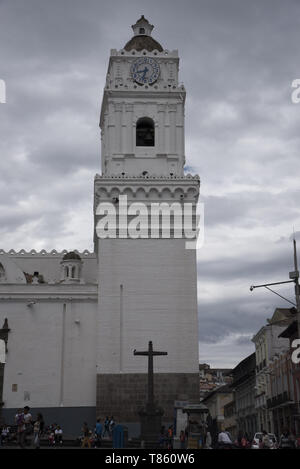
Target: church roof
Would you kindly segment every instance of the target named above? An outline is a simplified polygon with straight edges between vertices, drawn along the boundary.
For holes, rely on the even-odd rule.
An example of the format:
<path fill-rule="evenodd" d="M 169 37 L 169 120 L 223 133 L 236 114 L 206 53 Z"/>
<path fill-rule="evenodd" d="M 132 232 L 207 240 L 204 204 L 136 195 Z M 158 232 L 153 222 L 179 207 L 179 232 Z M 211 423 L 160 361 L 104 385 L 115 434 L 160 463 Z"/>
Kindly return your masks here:
<path fill-rule="evenodd" d="M 81 260 L 81 258 L 75 251 L 71 251 L 67 253 L 63 256 L 63 260 Z"/>
<path fill-rule="evenodd" d="M 154 50 L 161 52 L 163 51 L 163 47 L 154 39 L 150 36 L 142 35 L 137 35 L 139 36 L 135 36 L 129 41 L 128 41 L 124 48 L 127 51 L 135 50 L 138 51 L 146 50 L 150 52 Z"/>

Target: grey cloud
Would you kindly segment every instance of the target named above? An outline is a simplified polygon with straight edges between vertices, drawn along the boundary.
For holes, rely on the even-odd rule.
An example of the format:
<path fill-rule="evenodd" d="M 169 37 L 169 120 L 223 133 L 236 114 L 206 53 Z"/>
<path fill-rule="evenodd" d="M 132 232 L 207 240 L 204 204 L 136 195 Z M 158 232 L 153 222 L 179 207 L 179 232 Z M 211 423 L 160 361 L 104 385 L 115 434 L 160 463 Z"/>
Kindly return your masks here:
<path fill-rule="evenodd" d="M 299 132 L 300 106 L 290 103 L 291 81 L 300 77 L 298 56 L 300 5 L 298 1 L 260 0 L 245 2 L 238 0 L 188 0 L 140 1 L 62 0 L 1 0 L 0 5 L 1 26 L 0 31 L 1 76 L 7 83 L 7 104 L 0 106 L 0 215 L 1 249 L 31 249 L 42 244 L 47 248 L 68 248 L 70 243 L 79 249 L 92 248 L 92 226 L 93 174 L 100 171 L 100 136 L 98 126 L 102 92 L 110 49 L 123 47 L 131 35 L 130 25 L 143 13 L 155 27 L 152 35 L 168 49 L 180 49 L 180 77 L 187 89 L 186 118 L 186 146 L 187 172 L 199 172 L 201 179 L 201 197 L 205 203 L 206 236 L 207 242 L 199 253 L 199 283 L 212 291 L 222 289 L 224 299 L 211 293 L 210 301 L 199 292 L 200 344 L 207 344 L 213 364 L 238 361 L 251 349 L 245 346 L 247 335 L 255 332 L 281 301 L 267 292 L 249 295 L 249 284 L 287 275 L 292 266 L 292 253 L 289 238 L 293 226 L 299 230 L 300 216 L 298 208 L 300 163 L 299 156 Z M 85 220 L 78 231 L 72 221 L 74 213 Z M 225 294 L 233 285 L 237 285 L 237 293 Z M 217 348 L 223 336 L 229 341 Z"/>

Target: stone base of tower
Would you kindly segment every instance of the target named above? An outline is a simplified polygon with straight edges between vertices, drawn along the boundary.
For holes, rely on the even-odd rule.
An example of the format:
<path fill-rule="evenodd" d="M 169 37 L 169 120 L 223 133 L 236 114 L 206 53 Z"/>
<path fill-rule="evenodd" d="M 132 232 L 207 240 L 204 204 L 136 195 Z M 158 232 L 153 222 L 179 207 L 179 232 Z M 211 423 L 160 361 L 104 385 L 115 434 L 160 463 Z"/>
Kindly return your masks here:
<path fill-rule="evenodd" d="M 97 375 L 97 417 L 103 418 L 113 415 L 116 422 L 125 423 L 130 423 L 139 422 L 139 410 L 145 406 L 147 395 L 147 374 L 138 373 L 130 374 L 102 374 Z M 162 421 L 172 423 L 174 419 L 174 401 L 187 401 L 191 403 L 199 403 L 199 375 L 196 373 L 156 373 L 154 380 L 155 403 L 164 410 Z"/>

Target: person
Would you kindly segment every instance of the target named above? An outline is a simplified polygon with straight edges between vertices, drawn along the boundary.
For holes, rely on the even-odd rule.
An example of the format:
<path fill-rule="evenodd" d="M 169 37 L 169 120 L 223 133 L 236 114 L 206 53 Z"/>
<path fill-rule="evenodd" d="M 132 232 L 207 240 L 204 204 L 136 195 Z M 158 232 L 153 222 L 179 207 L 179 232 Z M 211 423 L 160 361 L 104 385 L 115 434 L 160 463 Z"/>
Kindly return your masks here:
<path fill-rule="evenodd" d="M 17 444 L 22 448 L 24 447 L 25 435 L 25 426 L 24 413 L 20 408 L 17 412 L 17 413 L 15 416 L 15 422 L 17 426 Z"/>
<path fill-rule="evenodd" d="M 55 443 L 62 445 L 63 443 L 63 432 L 62 428 L 58 425 L 57 425 L 55 430 L 54 433 L 55 439 Z"/>
<path fill-rule="evenodd" d="M 25 406 L 24 409 L 24 422 L 25 428 L 24 439 L 24 443 L 26 443 L 26 437 L 32 435 L 33 431 L 33 427 L 32 416 L 30 412 L 30 408 L 27 406 Z"/>
<path fill-rule="evenodd" d="M 109 437 L 109 418 L 107 415 L 104 422 L 104 431 L 102 437 L 103 435 L 103 439 L 106 434 L 107 433 Z"/>
<path fill-rule="evenodd" d="M 237 447 L 240 449 L 246 449 L 247 447 L 247 439 L 245 434 L 241 431 L 240 431 L 237 438 Z"/>
<path fill-rule="evenodd" d="M 112 415 L 109 422 L 109 436 L 112 437 L 113 433 L 113 432 L 115 425 L 114 417 Z"/>
<path fill-rule="evenodd" d="M 167 432 L 167 449 L 172 449 L 173 445 L 173 427 L 174 426 L 170 425 Z"/>
<path fill-rule="evenodd" d="M 212 438 L 210 432 L 208 432 L 206 433 L 205 444 L 205 448 L 208 449 L 212 449 Z"/>
<path fill-rule="evenodd" d="M 271 442 L 269 436 L 265 430 L 262 431 L 263 435 L 262 434 L 261 448 L 259 449 L 270 449 L 271 445 Z"/>
<path fill-rule="evenodd" d="M 182 430 L 181 430 L 179 438 L 180 440 L 180 449 L 185 449 L 186 445 L 185 438 L 185 432 Z"/>
<path fill-rule="evenodd" d="M 103 426 L 102 426 L 100 418 L 98 418 L 96 424 L 95 430 L 96 440 L 95 444 L 98 449 L 101 445 L 101 442 L 103 430 Z"/>
<path fill-rule="evenodd" d="M 82 430 L 83 434 L 83 438 L 81 448 L 85 448 L 87 444 L 89 449 L 91 448 L 90 435 L 90 430 L 89 430 L 87 422 L 84 422 L 83 425 Z"/>
<path fill-rule="evenodd" d="M 221 429 L 221 431 L 218 436 L 218 444 L 220 449 L 227 449 L 232 447 L 232 443 L 231 439 L 228 434 L 224 429 Z"/>
<path fill-rule="evenodd" d="M 9 434 L 10 430 L 8 426 L 4 424 L 1 431 L 0 440 L 0 445 L 3 445 L 7 443 L 9 439 Z"/>
<path fill-rule="evenodd" d="M 34 436 L 33 441 L 35 449 L 39 449 L 40 447 L 40 437 L 43 432 L 44 428 L 44 422 L 43 417 L 41 413 L 39 413 L 38 412 L 36 421 L 34 422 L 33 429 Z"/>
<path fill-rule="evenodd" d="M 289 428 L 284 428 L 283 432 L 280 438 L 279 447 L 279 449 L 294 449 L 296 448 L 294 439 L 290 433 L 288 429 Z"/>

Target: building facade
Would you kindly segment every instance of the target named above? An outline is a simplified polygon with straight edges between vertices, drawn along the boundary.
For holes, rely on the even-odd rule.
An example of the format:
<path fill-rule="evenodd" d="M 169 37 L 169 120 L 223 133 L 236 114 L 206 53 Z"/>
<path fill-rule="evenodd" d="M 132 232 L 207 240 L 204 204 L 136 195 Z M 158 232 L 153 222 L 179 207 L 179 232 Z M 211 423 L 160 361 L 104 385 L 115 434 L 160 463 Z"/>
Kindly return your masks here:
<path fill-rule="evenodd" d="M 289 340 L 289 351 L 280 355 L 273 361 L 271 369 L 272 371 L 272 391 L 269 402 L 269 407 L 273 415 L 274 429 L 278 434 L 282 432 L 283 428 L 287 427 L 296 435 L 300 435 L 300 364 L 293 361 L 292 356 L 296 349 L 292 345 L 294 340 L 298 338 L 298 323 L 295 317 L 280 335 L 281 338 L 285 338 Z"/>
<path fill-rule="evenodd" d="M 256 379 L 255 375 L 256 365 L 256 361 L 255 352 L 240 362 L 233 370 L 233 378 L 232 387 L 234 391 L 235 416 L 236 420 L 236 433 L 248 434 L 251 439 L 257 430 L 257 413 L 255 407 L 255 389 Z"/>
<path fill-rule="evenodd" d="M 204 399 L 209 393 L 226 384 L 230 384 L 232 382 L 232 378 L 231 369 L 217 368 L 212 368 L 207 364 L 203 363 L 199 365 L 200 390 L 200 400 Z"/>
<path fill-rule="evenodd" d="M 290 309 L 282 308 L 277 308 L 274 313 L 271 319 L 269 319 L 267 325 L 263 326 L 257 334 L 252 339 L 255 345 L 256 363 L 255 406 L 257 413 L 257 419 L 258 431 L 266 430 L 270 432 L 275 428 L 272 419 L 272 415 L 267 401 L 272 397 L 271 378 L 273 373 L 270 367 L 275 357 L 279 355 L 287 352 L 289 348 L 289 340 L 280 336 L 281 332 L 285 329 L 287 324 L 291 321 L 292 314 Z"/>
<path fill-rule="evenodd" d="M 151 339 L 155 350 L 167 351 L 168 355 L 154 360 L 156 401 L 165 411 L 164 420 L 172 423 L 175 399 L 198 403 L 199 394 L 196 250 L 186 248 L 186 238 L 175 236 L 175 221 L 171 218 L 171 235 L 165 238 L 160 219 L 157 227 L 150 223 L 148 233 L 156 229 L 156 236 L 123 236 L 124 220 L 120 221 L 121 202 L 126 196 L 128 205 L 148 207 L 161 202 L 168 205 L 190 203 L 194 214 L 199 194 L 199 176 L 185 175 L 184 124 L 185 90 L 178 80 L 179 62 L 178 52 L 165 49 L 151 36 L 153 26 L 142 16 L 133 27 L 134 37 L 120 50 L 112 49 L 110 56 L 100 116 L 102 173 L 94 177 L 94 252 L 31 252 L 0 251 L 0 324 L 7 318 L 9 330 L 2 383 L 3 397 L 2 414 L 9 422 L 17 409 L 25 405 L 42 412 L 47 420 L 60 422 L 66 431 L 79 427 L 84 419 L 93 424 L 96 416 L 113 415 L 118 422 L 127 424 L 136 433 L 138 422 L 138 410 L 145 403 L 147 386 L 147 358 L 133 355 L 133 349 L 146 350 Z M 103 218 L 101 208 L 106 204 L 115 206 L 117 216 L 116 237 L 101 238 L 97 229 Z M 129 212 L 127 222 L 133 220 L 133 212 Z"/>

